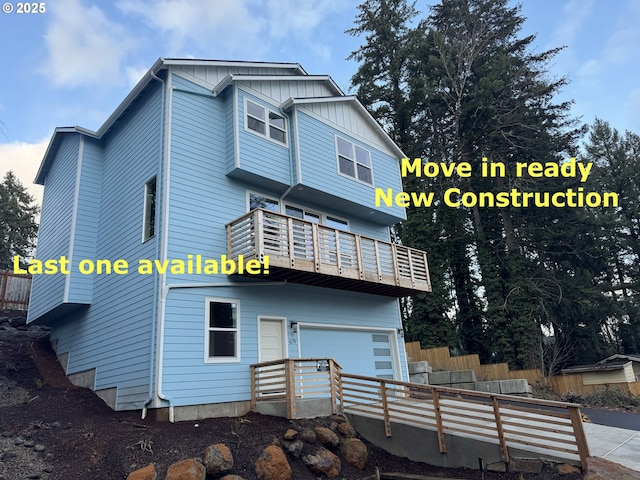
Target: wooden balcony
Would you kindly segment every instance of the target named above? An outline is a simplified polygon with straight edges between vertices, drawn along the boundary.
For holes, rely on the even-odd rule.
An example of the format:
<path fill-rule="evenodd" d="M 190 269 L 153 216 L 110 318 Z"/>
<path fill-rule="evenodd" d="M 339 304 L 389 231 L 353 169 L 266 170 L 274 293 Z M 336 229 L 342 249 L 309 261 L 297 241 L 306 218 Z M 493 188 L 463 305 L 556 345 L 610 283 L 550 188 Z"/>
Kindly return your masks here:
<path fill-rule="evenodd" d="M 260 209 L 256 209 L 227 224 L 228 257 L 237 260 L 241 254 L 245 261 L 257 259 L 269 270 L 261 276 L 270 280 L 280 280 L 316 286 L 398 297 L 408 296 L 431 291 L 426 252 L 370 238 L 296 218 Z"/>

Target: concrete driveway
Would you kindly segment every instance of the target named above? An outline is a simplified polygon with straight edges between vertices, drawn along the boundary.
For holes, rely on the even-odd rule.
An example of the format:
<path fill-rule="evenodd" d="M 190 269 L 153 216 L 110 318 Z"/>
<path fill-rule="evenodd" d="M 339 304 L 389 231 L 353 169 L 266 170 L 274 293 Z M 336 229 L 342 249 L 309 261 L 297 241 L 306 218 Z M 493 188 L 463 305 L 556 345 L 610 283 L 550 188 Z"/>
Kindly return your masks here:
<path fill-rule="evenodd" d="M 640 471 L 640 431 L 619 428 L 589 423 L 583 423 L 585 433 L 591 456 L 599 457 L 617 463 L 634 470 Z"/>

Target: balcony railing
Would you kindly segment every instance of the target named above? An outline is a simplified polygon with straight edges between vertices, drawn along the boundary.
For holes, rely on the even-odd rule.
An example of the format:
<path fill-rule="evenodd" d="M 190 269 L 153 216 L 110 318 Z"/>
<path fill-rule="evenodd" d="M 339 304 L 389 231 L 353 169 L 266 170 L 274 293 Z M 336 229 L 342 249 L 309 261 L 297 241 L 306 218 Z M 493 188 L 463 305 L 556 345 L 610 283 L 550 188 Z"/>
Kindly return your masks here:
<path fill-rule="evenodd" d="M 268 272 L 264 276 L 274 280 L 286 280 L 290 282 L 399 297 L 413 295 L 431 290 L 426 252 L 370 238 L 296 218 L 260 209 L 256 209 L 227 224 L 228 257 L 237 260 L 241 254 L 245 261 L 257 259 L 266 266 L 265 257 L 269 257 Z"/>

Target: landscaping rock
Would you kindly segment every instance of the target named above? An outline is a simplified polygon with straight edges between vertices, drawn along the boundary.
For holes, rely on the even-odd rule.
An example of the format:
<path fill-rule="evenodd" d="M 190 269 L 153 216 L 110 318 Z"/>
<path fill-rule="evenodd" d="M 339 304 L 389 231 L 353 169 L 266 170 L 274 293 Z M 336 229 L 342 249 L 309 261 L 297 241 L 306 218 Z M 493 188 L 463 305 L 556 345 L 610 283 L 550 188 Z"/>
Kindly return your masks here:
<path fill-rule="evenodd" d="M 132 472 L 127 476 L 127 480 L 157 480 L 157 472 L 155 464 L 150 464 L 143 468 L 136 470 Z"/>
<path fill-rule="evenodd" d="M 509 470 L 511 471 L 527 473 L 542 473 L 543 464 L 542 460 L 537 458 L 525 458 L 515 457 L 511 459 Z"/>
<path fill-rule="evenodd" d="M 335 478 L 340 474 L 341 466 L 340 459 L 335 454 L 324 448 L 319 448 L 314 455 L 308 455 L 303 457 L 303 461 L 308 468 L 315 474 L 323 474 L 329 478 Z"/>
<path fill-rule="evenodd" d="M 317 440 L 317 436 L 315 432 L 313 430 L 309 429 L 304 429 L 301 433 L 300 437 L 305 443 L 309 443 L 314 444 Z"/>
<path fill-rule="evenodd" d="M 203 463 L 205 466 L 207 474 L 214 476 L 229 472 L 233 467 L 234 462 L 232 454 L 230 450 L 226 445 L 219 443 L 220 444 L 211 445 L 206 448 L 203 458 Z"/>
<path fill-rule="evenodd" d="M 337 432 L 347 438 L 353 438 L 357 436 L 357 434 L 355 430 L 351 424 L 347 422 L 342 423 L 338 424 L 337 428 Z"/>
<path fill-rule="evenodd" d="M 283 436 L 284 440 L 290 441 L 294 440 L 298 437 L 298 433 L 296 430 L 292 429 L 288 429 Z"/>
<path fill-rule="evenodd" d="M 232 475 L 225 475 L 225 476 L 220 478 L 220 480 L 244 480 L 243 478 L 237 475 L 230 474 Z"/>
<path fill-rule="evenodd" d="M 195 458 L 193 459 L 188 459 L 177 462 L 169 466 L 164 480 L 205 480 L 206 476 L 206 470 L 204 465 L 200 461 L 200 459 Z"/>
<path fill-rule="evenodd" d="M 583 477 L 583 480 L 640 480 L 640 472 L 601 458 L 595 457 L 588 457 L 586 463 L 586 472 Z"/>
<path fill-rule="evenodd" d="M 254 464 L 258 480 L 289 480 L 292 475 L 292 470 L 282 449 L 276 445 L 270 445 L 264 450 L 259 458 Z"/>
<path fill-rule="evenodd" d="M 330 448 L 334 449 L 338 447 L 340 443 L 339 437 L 331 429 L 324 427 L 316 427 L 314 431 L 318 439 L 326 446 Z"/>
<path fill-rule="evenodd" d="M 296 458 L 300 458 L 302 454 L 302 451 L 304 447 L 304 443 L 301 440 L 297 439 L 292 441 L 282 441 L 282 445 L 287 452 Z"/>
<path fill-rule="evenodd" d="M 558 473 L 565 475 L 576 474 L 578 474 L 583 473 L 582 472 L 581 468 L 575 465 L 574 465 L 563 463 L 557 465 L 557 469 Z"/>
<path fill-rule="evenodd" d="M 348 463 L 359 469 L 364 469 L 366 466 L 368 458 L 368 452 L 367 448 L 361 440 L 354 438 L 349 438 L 343 443 L 341 448 L 343 456 Z"/>

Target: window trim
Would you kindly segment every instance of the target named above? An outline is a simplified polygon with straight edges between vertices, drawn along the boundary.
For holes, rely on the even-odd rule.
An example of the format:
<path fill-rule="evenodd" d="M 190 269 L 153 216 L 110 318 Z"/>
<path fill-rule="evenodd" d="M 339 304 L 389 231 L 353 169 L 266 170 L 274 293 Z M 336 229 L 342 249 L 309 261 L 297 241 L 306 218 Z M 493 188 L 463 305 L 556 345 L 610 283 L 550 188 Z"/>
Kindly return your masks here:
<path fill-rule="evenodd" d="M 241 362 L 241 325 L 240 302 L 238 299 L 232 298 L 216 297 L 206 296 L 204 304 L 204 364 L 238 363 Z M 236 355 L 232 357 L 213 357 L 209 356 L 210 339 L 209 332 L 214 331 L 210 325 L 210 302 L 221 303 L 235 304 L 236 318 L 236 325 L 234 329 L 223 329 L 226 331 L 233 331 L 237 334 L 235 338 Z"/>
<path fill-rule="evenodd" d="M 265 106 L 257 101 L 252 100 L 245 96 L 244 99 L 244 127 L 245 131 L 270 141 L 278 145 L 286 147 L 288 146 L 288 139 L 287 118 L 282 114 L 277 111 Z M 263 123 L 265 127 L 265 133 L 262 133 L 253 129 L 249 128 L 249 118 L 253 118 Z M 250 103 L 264 110 L 264 118 L 260 119 L 254 115 L 249 113 L 248 103 Z M 271 114 L 283 119 L 283 129 L 271 123 L 270 118 Z M 284 134 L 284 142 L 271 136 L 271 130 L 272 128 Z"/>
<path fill-rule="evenodd" d="M 334 139 L 336 159 L 336 163 L 338 174 L 345 177 L 371 187 L 374 187 L 373 163 L 371 151 L 359 144 L 343 136 L 336 134 Z M 340 170 L 340 157 L 343 157 L 348 160 L 353 162 L 354 168 L 354 177 Z M 343 140 L 351 145 L 351 158 L 345 156 L 340 154 L 338 144 L 339 140 Z M 371 177 L 371 181 L 370 183 L 359 178 L 358 173 L 358 166 L 360 165 L 369 169 Z M 356 148 L 359 148 L 367 153 L 368 155 L 370 165 L 366 165 L 362 163 L 359 163 L 357 159 Z"/>
<path fill-rule="evenodd" d="M 157 176 L 154 176 L 146 182 L 144 186 L 143 212 L 142 227 L 142 243 L 154 238 L 156 233 L 157 228 Z M 153 195 L 150 197 L 150 190 L 153 183 Z M 149 198 L 152 198 L 151 204 L 150 202 Z"/>
<path fill-rule="evenodd" d="M 281 207 L 280 200 L 278 197 L 274 197 L 270 195 L 265 195 L 256 191 L 246 190 L 247 198 L 246 211 L 248 212 L 252 211 L 251 206 L 251 195 L 264 198 L 276 203 L 279 210 L 273 212 L 275 213 L 281 213 Z M 268 211 L 273 211 L 266 208 L 264 209 Z"/>

